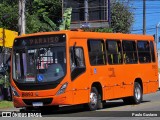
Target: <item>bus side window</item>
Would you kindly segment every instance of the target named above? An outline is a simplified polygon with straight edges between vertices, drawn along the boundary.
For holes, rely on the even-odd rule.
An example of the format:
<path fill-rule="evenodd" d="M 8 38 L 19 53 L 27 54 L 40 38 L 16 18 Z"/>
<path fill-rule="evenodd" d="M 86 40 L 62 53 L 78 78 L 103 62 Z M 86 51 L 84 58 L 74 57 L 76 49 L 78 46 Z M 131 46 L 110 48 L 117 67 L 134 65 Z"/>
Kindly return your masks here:
<path fill-rule="evenodd" d="M 122 57 L 121 46 L 121 42 L 117 40 L 111 40 L 113 41 L 109 40 L 106 42 L 107 54 L 108 52 L 107 56 L 108 54 L 107 59 L 108 57 L 108 63 L 111 64 L 121 64 L 122 62 Z"/>
<path fill-rule="evenodd" d="M 124 41 L 122 41 L 123 49 L 123 55 L 124 63 L 129 64 L 133 64 L 138 62 L 137 56 L 136 45 L 135 41 L 122 40 Z"/>
<path fill-rule="evenodd" d="M 155 56 L 154 45 L 152 41 L 150 42 L 150 46 L 151 52 L 152 62 L 155 62 Z"/>
<path fill-rule="evenodd" d="M 105 57 L 106 59 L 105 52 L 104 41 L 99 39 L 90 39 L 92 40 L 88 40 L 87 45 L 88 43 L 88 47 L 89 57 L 90 63 L 92 66 L 105 65 L 106 64 L 106 60 Z"/>
<path fill-rule="evenodd" d="M 147 63 L 151 62 L 151 58 L 150 49 L 149 42 L 147 41 L 138 41 L 137 44 L 138 51 L 139 61 L 141 63 Z"/>

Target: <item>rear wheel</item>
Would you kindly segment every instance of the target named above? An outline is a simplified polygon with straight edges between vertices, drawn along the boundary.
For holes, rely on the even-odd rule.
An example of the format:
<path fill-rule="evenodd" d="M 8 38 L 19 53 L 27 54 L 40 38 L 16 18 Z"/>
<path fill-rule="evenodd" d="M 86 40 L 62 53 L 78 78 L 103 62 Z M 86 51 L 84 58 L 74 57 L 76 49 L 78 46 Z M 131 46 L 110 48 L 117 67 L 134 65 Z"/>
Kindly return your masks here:
<path fill-rule="evenodd" d="M 141 85 L 137 82 L 135 82 L 134 87 L 134 97 L 133 95 L 132 100 L 134 104 L 138 104 L 141 103 L 142 99 L 142 93 L 143 95 L 142 90 L 142 89 Z"/>
<path fill-rule="evenodd" d="M 142 95 L 143 97 L 142 93 L 143 95 L 142 90 L 142 89 L 141 85 L 137 82 L 135 82 L 134 87 L 134 95 L 131 97 L 124 98 L 123 100 L 125 104 L 137 104 L 141 103 L 142 99 Z"/>

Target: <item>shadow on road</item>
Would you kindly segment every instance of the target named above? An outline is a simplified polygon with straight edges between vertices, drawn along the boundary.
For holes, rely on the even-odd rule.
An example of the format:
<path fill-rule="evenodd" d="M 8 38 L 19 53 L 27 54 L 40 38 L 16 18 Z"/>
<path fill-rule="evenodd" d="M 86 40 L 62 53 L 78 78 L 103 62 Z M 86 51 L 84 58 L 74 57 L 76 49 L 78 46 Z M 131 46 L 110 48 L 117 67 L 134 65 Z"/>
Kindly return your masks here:
<path fill-rule="evenodd" d="M 44 111 L 39 111 L 41 112 L 43 116 L 56 116 L 54 117 L 58 116 L 56 117 L 62 116 L 60 117 L 65 116 L 67 116 L 65 115 L 70 116 L 81 114 L 84 115 L 82 114 L 87 115 L 92 112 L 86 110 L 84 107 L 84 105 L 73 105 L 75 106 L 70 106 L 60 107 L 60 109 L 58 110 L 47 109 Z M 106 102 L 104 105 L 104 108 L 103 109 L 118 107 L 123 106 L 128 106 L 122 102 L 124 101 L 108 101 L 110 102 Z M 142 101 L 142 104 L 147 102 L 151 102 L 149 101 Z"/>

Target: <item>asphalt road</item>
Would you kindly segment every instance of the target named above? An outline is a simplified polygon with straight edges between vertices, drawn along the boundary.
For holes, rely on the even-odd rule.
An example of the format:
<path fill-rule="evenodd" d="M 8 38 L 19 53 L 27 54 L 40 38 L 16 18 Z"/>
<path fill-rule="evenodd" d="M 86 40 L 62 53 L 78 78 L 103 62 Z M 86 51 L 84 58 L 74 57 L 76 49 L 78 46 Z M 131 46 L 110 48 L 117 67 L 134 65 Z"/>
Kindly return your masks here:
<path fill-rule="evenodd" d="M 105 119 L 114 120 L 116 119 L 121 120 L 127 119 L 138 120 L 150 120 L 154 119 L 155 120 L 159 120 L 160 118 L 160 91 L 156 91 L 158 92 L 146 95 L 143 96 L 143 100 L 141 104 L 137 105 L 125 105 L 122 100 L 108 101 L 106 103 L 103 109 L 91 112 L 92 111 L 84 111 L 83 105 L 82 107 L 81 105 L 75 106 L 61 107 L 60 110 L 56 111 L 46 110 L 41 113 L 42 114 L 42 118 L 28 118 L 31 120 L 36 120 L 40 119 L 45 120 L 50 120 L 59 119 L 68 120 L 72 119 L 79 120 L 87 120 L 85 119 L 91 120 L 89 119 L 96 120 L 107 120 Z M 15 111 L 17 114 L 19 111 L 19 109 L 7 109 L 7 111 Z M 16 118 L 11 118 L 16 120 L 18 119 Z M 7 118 L 2 118 L 5 119 L 9 119 Z M 22 118 L 25 119 L 29 119 L 27 118 Z M 39 111 L 35 111 L 33 112 L 37 112 Z"/>

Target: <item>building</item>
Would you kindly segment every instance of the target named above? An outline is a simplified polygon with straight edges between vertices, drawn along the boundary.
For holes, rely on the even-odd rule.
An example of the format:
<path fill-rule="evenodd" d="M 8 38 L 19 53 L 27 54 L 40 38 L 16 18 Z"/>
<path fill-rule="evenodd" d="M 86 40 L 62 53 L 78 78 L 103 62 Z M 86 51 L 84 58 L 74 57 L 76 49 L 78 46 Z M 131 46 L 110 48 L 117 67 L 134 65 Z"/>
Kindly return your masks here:
<path fill-rule="evenodd" d="M 63 0 L 62 2 L 63 6 L 62 11 L 63 11 L 67 8 L 72 8 L 71 23 L 71 29 L 78 28 L 102 28 L 107 27 L 109 26 L 110 14 L 110 0 Z"/>

